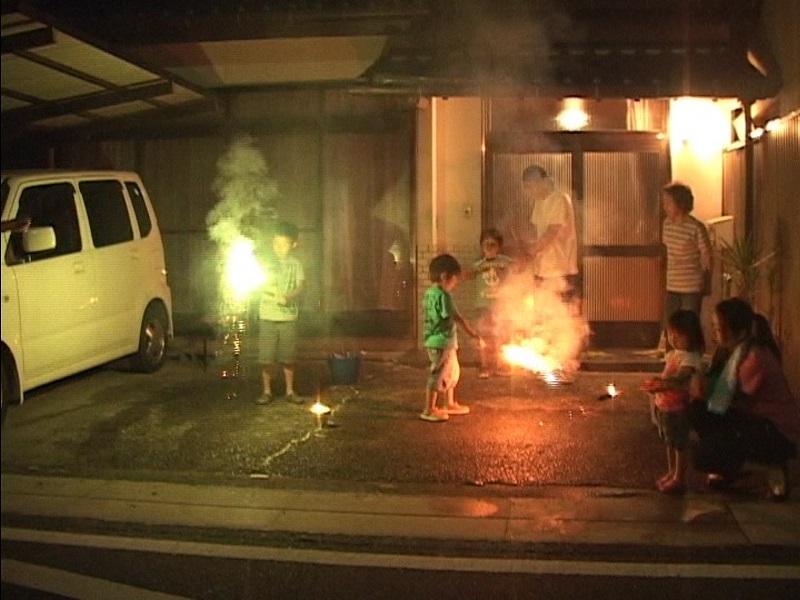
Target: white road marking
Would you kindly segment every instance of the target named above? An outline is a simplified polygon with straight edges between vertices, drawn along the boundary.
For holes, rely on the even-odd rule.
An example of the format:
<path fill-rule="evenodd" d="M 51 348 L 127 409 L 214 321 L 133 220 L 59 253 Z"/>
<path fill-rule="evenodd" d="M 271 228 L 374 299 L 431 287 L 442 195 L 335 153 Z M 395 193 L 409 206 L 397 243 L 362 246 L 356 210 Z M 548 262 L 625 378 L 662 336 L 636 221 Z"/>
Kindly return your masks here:
<path fill-rule="evenodd" d="M 508 573 L 522 574 L 633 577 L 651 578 L 746 579 L 800 580 L 800 566 L 751 564 L 617 562 L 605 561 L 423 556 L 396 554 L 369 553 L 189 542 L 142 538 L 67 533 L 16 528 L 1 528 L 2 539 L 37 543 L 70 545 L 82 547 L 149 552 L 177 555 L 320 564 L 338 566 L 473 572 Z M 5 563 L 3 569 L 3 580 L 6 580 Z"/>
<path fill-rule="evenodd" d="M 187 600 L 186 598 L 102 579 L 78 574 L 67 571 L 9 559 L 1 559 L 0 569 L 3 582 L 79 600 L 106 600 L 110 598 L 117 600 Z"/>

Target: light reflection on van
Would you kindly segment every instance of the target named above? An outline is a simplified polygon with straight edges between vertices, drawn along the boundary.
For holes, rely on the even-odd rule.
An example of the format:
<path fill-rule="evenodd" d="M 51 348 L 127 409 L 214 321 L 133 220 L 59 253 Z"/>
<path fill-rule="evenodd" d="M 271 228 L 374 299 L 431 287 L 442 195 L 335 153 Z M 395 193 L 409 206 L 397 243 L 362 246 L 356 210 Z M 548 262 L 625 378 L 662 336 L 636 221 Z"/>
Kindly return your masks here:
<path fill-rule="evenodd" d="M 2 173 L 2 222 L 16 219 L 28 226 L 2 233 L 2 348 L 2 416 L 4 422 L 8 405 L 22 402 L 25 391 L 128 355 L 137 371 L 151 372 L 160 368 L 166 356 L 166 346 L 172 335 L 172 306 L 162 242 L 154 211 L 139 176 L 131 171 L 30 171 Z"/>

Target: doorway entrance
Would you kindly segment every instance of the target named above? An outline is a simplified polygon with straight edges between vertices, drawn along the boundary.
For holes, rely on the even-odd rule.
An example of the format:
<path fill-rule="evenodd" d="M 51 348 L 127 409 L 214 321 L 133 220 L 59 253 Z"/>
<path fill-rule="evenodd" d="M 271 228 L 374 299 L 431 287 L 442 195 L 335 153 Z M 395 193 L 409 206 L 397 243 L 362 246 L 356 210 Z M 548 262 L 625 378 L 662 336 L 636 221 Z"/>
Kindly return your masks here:
<path fill-rule="evenodd" d="M 668 143 L 653 132 L 493 132 L 487 136 L 483 224 L 500 227 L 507 239 L 508 252 L 520 251 L 519 241 L 529 236 L 532 205 L 523 193 L 521 182 L 523 170 L 533 163 L 545 168 L 561 189 L 571 193 L 575 212 L 583 296 L 582 311 L 592 330 L 590 345 L 595 348 L 655 348 L 660 337 L 664 286 L 661 229 L 662 214 L 659 196 L 660 188 L 670 179 Z"/>

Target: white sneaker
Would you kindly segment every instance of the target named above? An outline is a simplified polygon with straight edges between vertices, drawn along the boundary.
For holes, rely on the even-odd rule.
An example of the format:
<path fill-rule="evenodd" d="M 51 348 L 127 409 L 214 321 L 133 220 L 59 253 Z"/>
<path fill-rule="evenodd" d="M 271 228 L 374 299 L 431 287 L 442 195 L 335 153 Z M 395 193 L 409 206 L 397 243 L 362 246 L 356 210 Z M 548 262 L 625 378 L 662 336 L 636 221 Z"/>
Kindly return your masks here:
<path fill-rule="evenodd" d="M 426 412 L 420 413 L 420 419 L 431 422 L 437 422 L 446 421 L 449 419 L 449 415 L 445 412 L 438 410 L 430 413 Z"/>

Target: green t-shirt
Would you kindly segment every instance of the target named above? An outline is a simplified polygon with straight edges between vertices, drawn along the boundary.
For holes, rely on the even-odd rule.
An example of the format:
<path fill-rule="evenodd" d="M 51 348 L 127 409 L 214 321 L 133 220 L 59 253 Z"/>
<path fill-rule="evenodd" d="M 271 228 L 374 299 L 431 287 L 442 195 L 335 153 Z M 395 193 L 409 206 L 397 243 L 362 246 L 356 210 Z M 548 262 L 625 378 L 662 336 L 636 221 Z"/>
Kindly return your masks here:
<path fill-rule="evenodd" d="M 476 283 L 476 295 L 475 306 L 478 308 L 486 308 L 492 305 L 497 298 L 501 285 L 506 278 L 510 270 L 513 259 L 508 256 L 500 254 L 491 259 L 482 258 L 475 262 L 473 266 L 476 273 L 475 279 Z"/>
<path fill-rule="evenodd" d="M 292 321 L 298 319 L 299 309 L 297 298 L 285 304 L 279 304 L 277 300 L 301 285 L 304 280 L 304 273 L 302 265 L 298 259 L 290 255 L 282 260 L 272 254 L 265 262 L 266 279 L 259 306 L 259 319 L 271 321 Z"/>
<path fill-rule="evenodd" d="M 424 332 L 425 346 L 431 348 L 457 348 L 457 330 L 454 318 L 456 311 L 451 295 L 438 285 L 432 285 L 426 292 L 424 298 Z"/>

